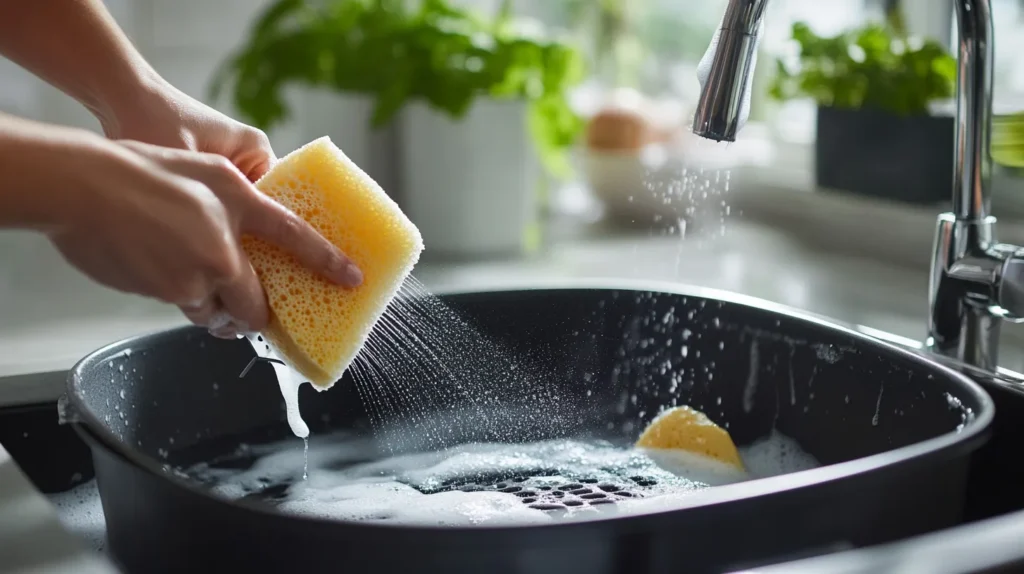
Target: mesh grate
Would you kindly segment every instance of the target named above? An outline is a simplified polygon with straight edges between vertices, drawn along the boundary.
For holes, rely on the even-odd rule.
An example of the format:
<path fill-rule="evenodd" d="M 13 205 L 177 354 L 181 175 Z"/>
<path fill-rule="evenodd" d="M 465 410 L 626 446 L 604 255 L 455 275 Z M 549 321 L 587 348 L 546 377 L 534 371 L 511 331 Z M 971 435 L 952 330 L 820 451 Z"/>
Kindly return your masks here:
<path fill-rule="evenodd" d="M 520 469 L 458 475 L 440 479 L 427 480 L 423 483 L 400 481 L 426 495 L 455 491 L 469 492 L 488 491 L 513 494 L 531 508 L 555 513 L 567 511 L 575 507 L 609 505 L 625 499 L 642 498 L 655 493 L 660 480 L 650 475 L 632 475 L 620 468 L 600 468 L 596 474 L 565 472 L 565 469 L 545 468 Z M 294 476 L 257 479 L 257 483 L 244 488 L 243 499 L 265 502 L 275 505 L 286 499 L 292 486 L 302 479 Z M 245 469 L 251 467 L 254 457 L 239 457 L 228 461 L 218 461 L 217 467 L 224 469 Z M 212 478 L 191 477 L 202 485 L 213 486 L 216 481 Z"/>
<path fill-rule="evenodd" d="M 650 488 L 657 484 L 657 480 L 651 477 L 639 476 L 624 477 L 613 481 L 602 481 L 595 478 L 566 477 L 556 474 L 544 474 L 546 475 L 507 477 L 501 480 L 474 480 L 446 483 L 436 488 L 425 488 L 411 485 L 427 495 L 455 490 L 466 492 L 483 491 L 493 491 L 513 494 L 521 499 L 523 503 L 534 509 L 556 512 L 586 505 L 592 506 L 614 504 L 620 500 L 630 498 L 642 498 Z"/>

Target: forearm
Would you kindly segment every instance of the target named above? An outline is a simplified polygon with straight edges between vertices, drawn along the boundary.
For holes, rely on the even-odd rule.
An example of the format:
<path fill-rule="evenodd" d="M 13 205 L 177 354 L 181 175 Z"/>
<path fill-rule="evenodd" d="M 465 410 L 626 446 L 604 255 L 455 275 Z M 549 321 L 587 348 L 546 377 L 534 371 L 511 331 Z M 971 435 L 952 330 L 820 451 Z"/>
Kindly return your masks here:
<path fill-rule="evenodd" d="M 0 53 L 71 96 L 91 110 L 106 127 L 117 120 L 118 107 L 124 105 L 148 90 L 155 90 L 162 82 L 120 29 L 100 0 L 0 0 Z"/>
<path fill-rule="evenodd" d="M 0 228 L 32 229 L 42 231 L 59 230 L 84 209 L 90 209 L 89 200 L 80 192 L 86 167 L 97 168 L 96 162 L 116 152 L 116 145 L 88 131 L 45 124 L 22 119 L 0 113 L 0 172 L 5 176 L 0 182 Z"/>

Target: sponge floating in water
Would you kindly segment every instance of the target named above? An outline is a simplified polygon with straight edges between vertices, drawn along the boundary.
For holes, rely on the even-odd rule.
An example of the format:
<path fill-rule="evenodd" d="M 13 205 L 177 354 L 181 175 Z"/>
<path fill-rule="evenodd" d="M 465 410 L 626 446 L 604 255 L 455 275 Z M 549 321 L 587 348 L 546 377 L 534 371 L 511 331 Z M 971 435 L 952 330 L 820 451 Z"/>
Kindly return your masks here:
<path fill-rule="evenodd" d="M 363 283 L 355 288 L 345 288 L 332 283 L 305 267 L 283 249 L 254 237 L 244 236 L 243 245 L 267 295 L 271 316 L 270 324 L 262 333 L 283 360 L 321 391 L 331 387 L 354 360 L 373 328 L 417 262 L 423 249 L 423 241 L 418 230 L 380 186 L 354 163 L 327 137 L 320 137 L 282 158 L 255 184 L 258 189 L 294 212 L 345 253 L 363 272 Z"/>
<path fill-rule="evenodd" d="M 637 440 L 636 446 L 640 448 L 681 451 L 708 458 L 738 469 L 743 469 L 743 463 L 736 447 L 728 433 L 712 421 L 703 413 L 688 406 L 681 406 L 666 410 L 654 419 Z"/>

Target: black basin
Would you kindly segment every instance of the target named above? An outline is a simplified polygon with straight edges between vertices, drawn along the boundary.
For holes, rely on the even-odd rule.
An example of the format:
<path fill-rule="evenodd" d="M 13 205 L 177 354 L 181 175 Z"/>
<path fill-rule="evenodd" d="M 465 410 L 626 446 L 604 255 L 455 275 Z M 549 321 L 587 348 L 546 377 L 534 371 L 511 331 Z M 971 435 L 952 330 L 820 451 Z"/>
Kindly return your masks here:
<path fill-rule="evenodd" d="M 970 454 L 985 442 L 994 411 L 990 398 L 967 377 L 914 354 L 855 332 L 765 302 L 699 289 L 660 286 L 653 288 L 552 288 L 445 294 L 444 300 L 531 369 L 529 388 L 495 379 L 493 399 L 507 412 L 533 413 L 497 434 L 493 425 L 460 425 L 456 440 L 526 440 L 554 436 L 595 436 L 615 441 L 633 440 L 659 409 L 674 402 L 703 410 L 744 446 L 776 429 L 793 438 L 825 466 L 813 470 L 716 488 L 700 504 L 678 509 L 583 522 L 524 527 L 446 528 L 330 521 L 287 516 L 258 505 L 221 500 L 167 469 L 232 451 L 238 445 L 288 437 L 280 395 L 269 365 L 258 365 L 245 380 L 237 376 L 254 355 L 247 342 L 214 340 L 198 329 L 185 328 L 120 342 L 89 355 L 72 370 L 64 409 L 92 449 L 108 530 L 110 552 L 131 572 L 267 571 L 478 572 L 716 572 L 829 548 L 875 544 L 954 525 L 961 519 Z M 371 434 L 363 399 L 347 376 L 333 390 L 320 394 L 305 386 L 299 400 L 314 434 L 340 428 Z M 449 366 L 467 381 L 483 384 L 501 370 L 505 354 L 469 356 Z M 469 417 L 470 405 L 425 401 L 440 421 Z"/>

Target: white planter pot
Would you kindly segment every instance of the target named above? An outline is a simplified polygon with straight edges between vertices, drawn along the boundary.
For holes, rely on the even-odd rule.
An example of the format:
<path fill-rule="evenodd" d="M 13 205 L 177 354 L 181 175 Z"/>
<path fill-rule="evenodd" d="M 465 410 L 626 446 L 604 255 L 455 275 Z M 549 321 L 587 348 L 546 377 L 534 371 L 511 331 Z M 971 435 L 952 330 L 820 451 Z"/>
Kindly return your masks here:
<path fill-rule="evenodd" d="M 521 254 L 528 248 L 535 237 L 537 214 L 536 186 L 540 167 L 526 129 L 526 104 L 519 102 L 478 101 L 464 119 L 458 122 L 417 102 L 403 110 L 400 150 L 402 193 L 405 212 L 421 231 L 425 245 L 424 257 L 457 258 L 497 257 Z"/>
<path fill-rule="evenodd" d="M 290 87 L 286 92 L 286 98 L 292 113 L 290 120 L 269 135 L 279 157 L 309 142 L 326 135 L 355 163 L 373 178 L 390 194 L 396 191 L 397 183 L 395 176 L 394 129 L 389 127 L 375 131 L 370 126 L 374 103 L 368 96 L 340 93 L 321 88 Z"/>

